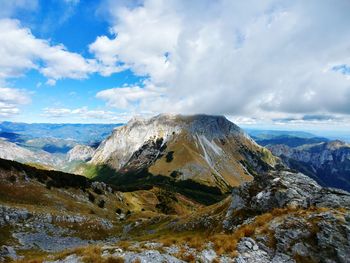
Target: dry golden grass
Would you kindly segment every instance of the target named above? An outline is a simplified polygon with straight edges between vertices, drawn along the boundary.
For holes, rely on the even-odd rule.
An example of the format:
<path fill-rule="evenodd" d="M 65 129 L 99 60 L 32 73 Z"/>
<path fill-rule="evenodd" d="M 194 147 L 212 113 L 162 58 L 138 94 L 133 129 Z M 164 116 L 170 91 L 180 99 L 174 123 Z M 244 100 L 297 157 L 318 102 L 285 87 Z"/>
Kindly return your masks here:
<path fill-rule="evenodd" d="M 196 262 L 196 259 L 195 255 L 191 254 L 193 253 L 189 253 L 185 255 L 183 255 L 182 254 L 181 259 L 187 262 Z"/>
<path fill-rule="evenodd" d="M 214 236 L 209 240 L 213 243 L 214 247 L 214 249 L 218 255 L 227 254 L 236 255 L 236 247 L 239 240 L 235 239 L 238 238 L 233 236 L 233 235 L 222 234 L 218 234 Z"/>
<path fill-rule="evenodd" d="M 105 259 L 104 263 L 123 263 L 126 261 L 121 257 L 110 257 L 106 259 Z"/>
<path fill-rule="evenodd" d="M 169 143 L 167 146 L 167 151 L 174 151 L 172 162 L 167 162 L 165 156 L 159 159 L 149 168 L 149 172 L 155 174 L 161 174 L 166 176 L 170 176 L 171 172 L 178 170 L 186 164 L 191 163 L 195 163 L 207 167 L 206 171 L 202 171 L 199 173 L 192 175 L 192 179 L 205 185 L 213 186 L 218 184 L 217 180 L 222 178 L 215 178 L 215 173 L 208 165 L 204 158 L 203 159 L 204 153 L 202 147 L 195 143 L 188 140 L 187 134 L 181 134 L 177 136 L 177 140 Z M 230 186 L 237 186 L 244 182 L 253 180 L 252 176 L 247 174 L 241 164 L 237 160 L 244 158 L 237 149 L 239 149 L 239 144 L 235 143 L 235 140 L 230 140 L 224 145 L 220 145 L 226 153 L 232 167 L 234 167 L 235 175 L 233 175 L 231 169 L 227 169 L 219 163 L 224 160 L 217 160 L 217 164 L 220 170 L 220 174 Z M 248 145 L 252 145 L 250 141 L 245 141 Z M 260 149 L 253 147 L 255 152 Z M 216 144 L 221 144 L 220 141 L 215 141 Z M 220 185 L 225 189 L 225 185 Z"/>
<path fill-rule="evenodd" d="M 29 204 L 44 205 L 51 204 L 50 200 L 45 196 L 46 192 L 44 187 L 32 184 L 22 185 L 19 187 L 13 185 L 9 183 L 5 184 L 6 183 L 0 183 L 0 200 L 7 202 L 13 202 L 17 204 Z"/>

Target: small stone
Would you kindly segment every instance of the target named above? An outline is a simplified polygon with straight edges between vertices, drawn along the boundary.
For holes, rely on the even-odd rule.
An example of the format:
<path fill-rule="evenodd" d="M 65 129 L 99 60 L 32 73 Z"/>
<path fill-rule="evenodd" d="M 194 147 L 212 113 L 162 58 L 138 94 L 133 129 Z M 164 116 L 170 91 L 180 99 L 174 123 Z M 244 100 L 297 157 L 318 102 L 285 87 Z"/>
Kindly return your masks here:
<path fill-rule="evenodd" d="M 248 241 L 245 241 L 244 243 L 247 248 L 252 249 L 253 247 L 252 243 Z"/>
<path fill-rule="evenodd" d="M 123 253 L 123 250 L 121 248 L 117 248 L 116 250 L 115 248 L 115 253 Z"/>

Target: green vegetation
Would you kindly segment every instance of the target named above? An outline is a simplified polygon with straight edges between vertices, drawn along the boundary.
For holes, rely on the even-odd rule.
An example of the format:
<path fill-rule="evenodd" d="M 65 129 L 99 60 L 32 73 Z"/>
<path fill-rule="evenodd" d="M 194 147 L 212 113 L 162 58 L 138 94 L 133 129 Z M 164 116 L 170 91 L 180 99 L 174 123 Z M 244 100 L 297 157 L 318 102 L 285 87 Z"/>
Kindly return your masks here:
<path fill-rule="evenodd" d="M 106 165 L 97 166 L 87 165 L 85 172 L 86 176 L 94 180 L 104 182 L 112 185 L 115 190 L 125 192 L 140 190 L 149 190 L 156 186 L 171 192 L 176 192 L 185 196 L 202 204 L 209 205 L 215 203 L 224 199 L 229 193 L 222 193 L 218 187 L 214 187 L 201 184 L 189 179 L 190 180 L 177 181 L 172 175 L 171 177 L 160 175 L 154 175 L 150 173 L 145 169 L 139 171 L 123 173 L 119 173 Z"/>

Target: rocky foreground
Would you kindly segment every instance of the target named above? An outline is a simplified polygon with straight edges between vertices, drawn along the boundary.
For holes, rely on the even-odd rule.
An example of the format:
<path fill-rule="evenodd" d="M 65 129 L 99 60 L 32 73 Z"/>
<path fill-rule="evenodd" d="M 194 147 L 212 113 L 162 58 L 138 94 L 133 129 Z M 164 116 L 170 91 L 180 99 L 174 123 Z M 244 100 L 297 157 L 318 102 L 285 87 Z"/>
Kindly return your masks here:
<path fill-rule="evenodd" d="M 116 214 L 114 219 L 108 215 L 103 221 L 103 215 L 107 208 L 99 208 L 96 215 L 75 215 L 71 212 L 65 216 L 54 213 L 40 217 L 40 208 L 34 214 L 29 208 L 23 209 L 3 205 L 0 211 L 0 228 L 3 234 L 7 228 L 15 229 L 8 237 L 1 236 L 1 249 L 0 256 L 2 261 L 35 262 L 75 263 L 82 262 L 236 262 L 240 263 L 269 262 L 349 262 L 350 248 L 350 194 L 344 191 L 322 187 L 305 175 L 286 171 L 275 171 L 255 177 L 255 180 L 234 189 L 231 196 L 217 204 L 203 208 L 197 207 L 190 213 L 179 215 L 162 212 L 143 214 L 142 210 L 134 215 L 124 215 L 122 220 Z M 78 239 L 73 229 L 84 232 L 80 225 L 91 228 L 90 233 L 113 232 L 109 237 L 90 239 L 86 237 Z M 104 188 L 99 198 L 104 197 L 107 201 L 121 194 Z M 89 185 L 83 193 L 75 196 L 84 199 L 93 188 Z M 90 224 L 85 222 L 86 219 L 95 220 Z M 84 203 L 88 201 L 76 200 Z M 92 203 L 91 207 L 97 206 Z"/>

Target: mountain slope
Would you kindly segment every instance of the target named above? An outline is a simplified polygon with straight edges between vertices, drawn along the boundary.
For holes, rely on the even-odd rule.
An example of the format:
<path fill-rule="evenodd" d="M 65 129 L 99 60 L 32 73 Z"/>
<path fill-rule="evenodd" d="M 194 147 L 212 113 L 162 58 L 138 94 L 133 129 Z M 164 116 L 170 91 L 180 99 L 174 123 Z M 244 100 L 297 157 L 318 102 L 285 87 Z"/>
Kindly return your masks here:
<path fill-rule="evenodd" d="M 56 171 L 43 170 L 12 161 L 0 159 L 0 261 L 17 258 L 16 252 L 26 257 L 38 254 L 48 254 L 89 244 L 107 244 L 129 236 L 128 229 L 141 223 L 151 225 L 165 217 L 172 218 L 176 215 L 188 214 L 202 206 L 176 193 L 169 193 L 165 190 L 157 188 L 130 192 L 118 192 L 106 184 L 89 180 L 85 177 Z M 29 262 L 26 258 L 23 262 Z"/>
<path fill-rule="evenodd" d="M 350 145 L 341 141 L 331 141 L 329 142 L 325 142 L 300 146 L 298 147 L 289 147 L 285 145 L 271 145 L 267 146 L 275 155 L 280 157 L 288 167 L 304 173 L 318 181 L 321 184 L 325 186 L 335 187 L 350 191 Z"/>
<path fill-rule="evenodd" d="M 126 125 L 115 129 L 110 137 L 101 143 L 92 158 L 90 164 L 98 166 L 106 166 L 116 171 L 120 176 L 114 176 L 114 182 L 107 176 L 101 178 L 112 183 L 121 183 L 120 179 L 127 173 L 129 177 L 147 171 L 146 175 L 161 175 L 175 181 L 183 181 L 190 180 L 203 185 L 215 187 L 224 191 L 253 179 L 254 174 L 271 168 L 276 164 L 276 160 L 269 151 L 259 146 L 237 126 L 221 116 L 196 115 L 192 116 L 170 115 L 161 115 L 148 119 L 133 119 Z"/>

